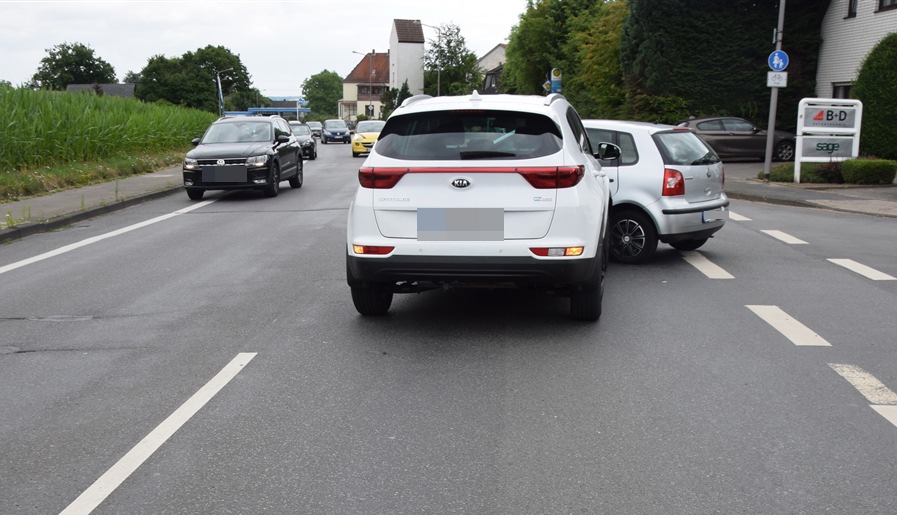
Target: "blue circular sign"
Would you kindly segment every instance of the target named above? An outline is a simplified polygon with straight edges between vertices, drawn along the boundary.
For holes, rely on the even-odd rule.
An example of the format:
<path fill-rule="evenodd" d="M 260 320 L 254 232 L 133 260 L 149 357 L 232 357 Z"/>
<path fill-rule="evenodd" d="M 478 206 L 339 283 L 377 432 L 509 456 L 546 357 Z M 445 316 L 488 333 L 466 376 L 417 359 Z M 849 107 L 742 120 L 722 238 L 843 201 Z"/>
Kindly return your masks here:
<path fill-rule="evenodd" d="M 768 62 L 770 69 L 777 72 L 782 71 L 786 69 L 789 63 L 789 59 L 788 54 L 781 50 L 776 50 L 769 55 Z"/>

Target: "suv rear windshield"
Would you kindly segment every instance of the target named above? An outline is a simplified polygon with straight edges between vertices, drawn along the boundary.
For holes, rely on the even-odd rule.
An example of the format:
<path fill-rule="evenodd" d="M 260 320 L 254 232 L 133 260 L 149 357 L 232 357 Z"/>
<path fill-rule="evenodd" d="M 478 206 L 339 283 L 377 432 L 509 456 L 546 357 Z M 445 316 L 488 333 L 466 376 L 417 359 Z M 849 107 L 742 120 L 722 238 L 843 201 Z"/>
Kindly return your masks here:
<path fill-rule="evenodd" d="M 654 133 L 653 137 L 663 156 L 665 164 L 680 165 L 699 165 L 716 163 L 720 161 L 718 155 L 693 132 L 685 130 L 674 130 L 676 131 Z"/>
<path fill-rule="evenodd" d="M 390 158 L 413 160 L 523 159 L 546 156 L 558 152 L 562 147 L 562 136 L 559 128 L 550 118 L 539 114 L 491 110 L 459 110 L 419 113 L 390 117 L 381 133 L 376 148 L 376 152 Z"/>

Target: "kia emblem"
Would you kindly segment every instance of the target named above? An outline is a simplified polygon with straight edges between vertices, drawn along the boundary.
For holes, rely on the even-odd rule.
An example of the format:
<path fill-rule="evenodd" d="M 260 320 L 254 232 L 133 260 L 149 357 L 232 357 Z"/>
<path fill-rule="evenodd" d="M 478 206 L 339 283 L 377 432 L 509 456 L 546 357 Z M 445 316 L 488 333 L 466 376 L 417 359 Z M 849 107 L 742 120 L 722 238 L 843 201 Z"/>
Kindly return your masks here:
<path fill-rule="evenodd" d="M 453 187 L 461 189 L 469 187 L 471 183 L 468 179 L 462 178 L 456 178 L 451 183 Z"/>

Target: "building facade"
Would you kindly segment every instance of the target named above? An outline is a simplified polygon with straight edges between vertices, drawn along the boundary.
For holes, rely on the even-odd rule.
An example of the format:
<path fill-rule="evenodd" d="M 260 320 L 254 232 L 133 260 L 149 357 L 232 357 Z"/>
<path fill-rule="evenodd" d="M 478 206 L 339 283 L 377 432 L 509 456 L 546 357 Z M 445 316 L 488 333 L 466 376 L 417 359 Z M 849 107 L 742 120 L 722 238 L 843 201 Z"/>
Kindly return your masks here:
<path fill-rule="evenodd" d="M 822 42 L 820 48 L 816 79 L 816 95 L 820 98 L 851 98 L 851 87 L 865 58 L 877 43 L 890 33 L 897 32 L 897 0 L 832 0 L 823 21 L 821 32 Z"/>
<path fill-rule="evenodd" d="M 395 19 L 393 23 L 390 38 L 389 87 L 399 90 L 407 80 L 409 90 L 412 95 L 422 94 L 424 85 L 423 72 L 425 50 L 424 46 L 425 42 L 421 20 L 409 20 Z"/>

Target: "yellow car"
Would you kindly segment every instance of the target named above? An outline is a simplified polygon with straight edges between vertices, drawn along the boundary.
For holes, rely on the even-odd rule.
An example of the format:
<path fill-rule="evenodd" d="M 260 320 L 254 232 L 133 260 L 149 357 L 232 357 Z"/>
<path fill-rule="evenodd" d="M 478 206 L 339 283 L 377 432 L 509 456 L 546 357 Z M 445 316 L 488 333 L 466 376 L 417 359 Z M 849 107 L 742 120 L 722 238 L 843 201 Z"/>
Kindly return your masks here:
<path fill-rule="evenodd" d="M 368 154 L 376 141 L 386 121 L 378 120 L 365 120 L 358 122 L 355 129 L 355 133 L 352 138 L 352 151 L 353 157 L 357 157 L 363 154 Z"/>

